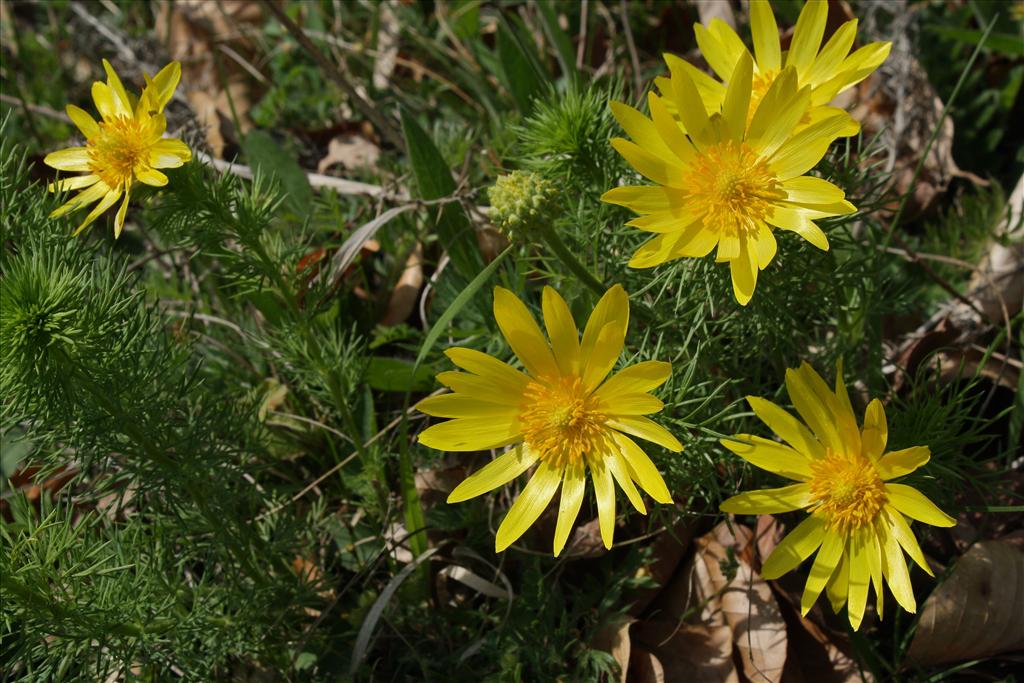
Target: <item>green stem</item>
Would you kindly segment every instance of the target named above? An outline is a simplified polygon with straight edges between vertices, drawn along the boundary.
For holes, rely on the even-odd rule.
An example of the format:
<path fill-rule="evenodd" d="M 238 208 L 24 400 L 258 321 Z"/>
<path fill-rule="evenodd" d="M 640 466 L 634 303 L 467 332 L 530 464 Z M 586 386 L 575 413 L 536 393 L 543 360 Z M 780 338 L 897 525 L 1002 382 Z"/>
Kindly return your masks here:
<path fill-rule="evenodd" d="M 576 257 L 561 238 L 558 233 L 549 223 L 541 227 L 541 232 L 548 246 L 570 271 L 575 275 L 600 297 L 606 293 L 608 288 L 605 284 L 585 267 Z"/>

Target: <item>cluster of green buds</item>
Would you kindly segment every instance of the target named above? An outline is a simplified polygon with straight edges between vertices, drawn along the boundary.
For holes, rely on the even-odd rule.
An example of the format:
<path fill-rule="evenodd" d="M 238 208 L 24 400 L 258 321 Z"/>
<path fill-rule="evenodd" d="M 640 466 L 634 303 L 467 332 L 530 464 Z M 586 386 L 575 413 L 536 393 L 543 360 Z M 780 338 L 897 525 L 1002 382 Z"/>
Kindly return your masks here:
<path fill-rule="evenodd" d="M 539 238 L 539 232 L 557 216 L 556 196 L 557 192 L 554 184 L 533 172 L 517 170 L 499 177 L 488 193 L 491 204 L 490 218 L 493 224 L 512 240 L 532 241 Z"/>

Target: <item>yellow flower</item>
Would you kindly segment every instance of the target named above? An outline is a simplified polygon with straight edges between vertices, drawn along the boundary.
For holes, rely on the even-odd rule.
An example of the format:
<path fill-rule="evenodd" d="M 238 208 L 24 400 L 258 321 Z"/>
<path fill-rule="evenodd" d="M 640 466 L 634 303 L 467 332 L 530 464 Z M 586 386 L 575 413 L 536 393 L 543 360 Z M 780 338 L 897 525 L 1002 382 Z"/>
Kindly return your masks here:
<path fill-rule="evenodd" d="M 752 60 L 748 53 L 739 58 L 720 110 L 709 116 L 692 78 L 683 70 L 673 70 L 671 93 L 687 133 L 675 122 L 662 97 L 649 92 L 650 119 L 626 104 L 611 102 L 612 112 L 634 142 L 615 137 L 611 143 L 638 172 L 659 185 L 618 187 L 603 194 L 602 201 L 624 206 L 642 215 L 626 224 L 658 235 L 639 247 L 628 265 L 635 268 L 652 267 L 678 258 L 707 256 L 717 245 L 717 262 L 729 262 L 735 298 L 745 306 L 753 295 L 759 271 L 767 267 L 778 250 L 773 227 L 792 231 L 824 251 L 830 245 L 814 220 L 856 211 L 841 189 L 822 179 L 804 175 L 819 162 L 836 137 L 856 134 L 860 127 L 846 113 L 834 108 L 823 108 L 823 114 L 797 134 L 794 128 L 809 108 L 810 88 L 797 88 L 796 69 L 789 67 L 774 81 L 749 122 L 746 115 L 751 94 Z"/>
<path fill-rule="evenodd" d="M 561 484 L 561 495 L 553 548 L 556 556 L 563 549 L 583 501 L 587 469 L 593 478 L 601 535 L 606 548 L 612 546 L 615 518 L 615 481 L 639 513 L 647 510 L 634 482 L 660 503 L 672 503 L 670 493 L 652 461 L 629 436 L 643 438 L 678 453 L 683 447 L 671 433 L 644 415 L 660 412 L 664 403 L 648 393 L 670 377 L 670 363 L 649 360 L 624 369 L 605 381 L 621 353 L 629 319 L 628 295 L 616 284 L 601 298 L 588 321 L 581 340 L 568 306 L 555 289 L 544 287 L 542 305 L 550 346 L 527 307 L 512 292 L 497 286 L 494 293 L 494 314 L 500 330 L 525 369 L 525 373 L 484 353 L 464 348 L 450 348 L 445 354 L 465 372 L 442 372 L 436 378 L 453 392 L 424 399 L 415 407 L 428 415 L 455 419 L 433 425 L 419 435 L 419 442 L 440 450 L 469 451 L 513 447 L 461 483 L 447 499 L 451 503 L 464 501 L 503 486 L 536 464 L 537 469 L 498 528 L 495 548 L 499 553 L 519 538 L 546 508 Z"/>
<path fill-rule="evenodd" d="M 62 171 L 78 171 L 86 174 L 65 179 L 49 185 L 49 190 L 83 190 L 52 213 L 51 217 L 59 216 L 100 201 L 77 229 L 76 235 L 123 196 L 123 201 L 116 215 L 114 229 L 116 238 L 122 231 L 133 182 L 137 180 L 152 186 L 167 185 L 167 177 L 157 169 L 178 167 L 191 159 L 191 150 L 180 140 L 162 138 L 166 128 L 166 120 L 162 112 L 172 96 L 181 76 L 180 63 L 173 62 L 164 68 L 152 79 L 146 77 L 147 85 L 139 99 L 128 94 L 110 64 L 104 58 L 103 65 L 107 75 L 107 82 L 93 82 L 92 96 L 102 120 L 98 123 L 84 110 L 73 105 L 67 105 L 67 113 L 86 138 L 86 146 L 70 148 L 49 154 L 44 160 L 47 165 Z"/>
<path fill-rule="evenodd" d="M 804 5 L 797 22 L 789 49 L 783 58 L 776 21 L 768 0 L 751 0 L 750 17 L 754 48 L 753 83 L 748 115 L 752 116 L 756 107 L 785 67 L 795 68 L 798 87 L 808 86 L 811 90 L 811 109 L 801 125 L 812 123 L 818 107 L 826 105 L 837 95 L 867 77 L 885 61 L 891 49 L 890 42 L 871 43 L 849 54 L 856 36 L 858 23 L 856 19 L 845 22 L 821 48 L 828 12 L 828 1 L 812 0 Z M 706 26 L 695 24 L 695 35 L 701 52 L 718 77 L 725 83 L 730 79 L 740 58 L 750 53 L 735 31 L 720 19 L 715 18 Z M 680 58 L 666 54 L 664 58 L 672 71 L 684 71 L 693 79 L 710 113 L 717 110 L 725 100 L 727 87 Z M 660 78 L 655 81 L 662 93 L 670 91 L 669 79 Z"/>
<path fill-rule="evenodd" d="M 932 574 L 905 517 L 936 526 L 949 527 L 956 523 L 915 488 L 890 481 L 912 472 L 929 461 L 930 449 L 924 445 L 886 453 L 887 423 L 882 403 L 876 399 L 867 406 L 863 427 L 859 430 L 842 377 L 841 366 L 837 374 L 834 393 L 808 363 L 786 372 L 788 394 L 807 427 L 774 403 L 757 397 L 746 397 L 752 409 L 786 444 L 743 433 L 720 442 L 751 464 L 800 483 L 785 487 L 747 492 L 728 499 L 721 506 L 721 511 L 737 514 L 772 514 L 804 509 L 811 514 L 782 540 L 763 565 L 762 576 L 772 580 L 790 571 L 817 551 L 800 604 L 805 615 L 824 588 L 836 613 L 847 603 L 849 623 L 856 630 L 862 622 L 870 584 L 874 587 L 879 615 L 883 616 L 883 582 L 888 584 L 898 603 L 909 612 L 917 611 L 904 551 L 928 574 Z"/>

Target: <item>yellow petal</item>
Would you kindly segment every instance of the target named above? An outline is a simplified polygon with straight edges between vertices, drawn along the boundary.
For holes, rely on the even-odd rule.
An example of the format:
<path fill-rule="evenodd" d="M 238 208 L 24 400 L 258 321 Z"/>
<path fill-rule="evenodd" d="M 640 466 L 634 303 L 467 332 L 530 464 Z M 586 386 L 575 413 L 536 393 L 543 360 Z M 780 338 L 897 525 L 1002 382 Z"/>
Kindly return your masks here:
<path fill-rule="evenodd" d="M 720 40 L 718 35 L 699 23 L 694 25 L 695 36 L 702 55 L 721 80 L 726 82 L 734 70 L 736 62 L 743 53 L 734 51 Z"/>
<path fill-rule="evenodd" d="M 509 345 L 529 373 L 535 377 L 558 377 L 558 368 L 550 349 L 534 318 L 523 302 L 510 291 L 501 287 L 495 287 L 493 308 L 495 319 Z"/>
<path fill-rule="evenodd" d="M 479 376 L 460 372 L 449 371 L 439 373 L 436 377 L 437 381 L 457 393 L 466 395 L 478 401 L 514 406 L 519 406 L 522 402 L 522 391 L 517 393 L 503 390 L 497 390 L 493 376 Z"/>
<path fill-rule="evenodd" d="M 797 99 L 797 75 L 795 70 L 791 68 L 786 68 L 772 82 L 768 90 L 761 99 L 751 119 L 746 136 L 747 140 L 759 150 L 759 142 L 764 136 L 769 127 L 778 119 L 788 112 L 787 120 L 793 117 L 791 113 L 796 111 L 794 104 L 802 104 Z"/>
<path fill-rule="evenodd" d="M 523 445 L 511 449 L 496 458 L 479 470 L 475 472 L 462 482 L 451 492 L 447 499 L 447 503 L 458 503 L 492 491 L 510 482 L 523 473 L 539 459 L 539 454 Z"/>
<path fill-rule="evenodd" d="M 781 51 L 778 28 L 768 0 L 751 0 L 750 7 L 750 19 L 754 48 L 759 71 L 778 70 L 781 66 Z"/>
<path fill-rule="evenodd" d="M 808 457 L 783 444 L 756 436 L 745 434 L 738 434 L 728 438 L 719 440 L 722 445 L 751 464 L 765 470 L 796 481 L 807 481 L 813 476 L 810 467 L 810 461 Z"/>
<path fill-rule="evenodd" d="M 561 296 L 551 287 L 545 286 L 543 290 L 542 301 L 542 308 L 545 325 L 556 362 L 563 374 L 577 375 L 580 371 L 580 348 L 579 333 L 567 304 Z"/>
<path fill-rule="evenodd" d="M 139 181 L 152 186 L 161 187 L 166 185 L 168 181 L 167 176 L 161 172 L 148 167 L 135 168 L 135 176 Z"/>
<path fill-rule="evenodd" d="M 456 393 L 450 393 L 425 398 L 415 405 L 416 410 L 435 417 L 454 418 L 488 417 L 492 418 L 509 417 L 519 412 L 517 406 L 500 404 L 482 401 L 474 397 Z"/>
<path fill-rule="evenodd" d="M 847 605 L 849 621 L 853 630 L 858 630 L 862 621 L 867 599 L 870 577 L 866 544 L 863 533 L 857 533 L 850 540 L 848 601 Z"/>
<path fill-rule="evenodd" d="M 756 255 L 751 252 L 748 239 L 744 237 L 740 242 L 740 252 L 738 256 L 730 261 L 730 267 L 734 296 L 740 305 L 746 306 L 752 297 L 755 290 L 758 272 L 756 260 Z"/>
<path fill-rule="evenodd" d="M 76 229 L 74 233 L 76 235 L 80 233 L 100 216 L 104 212 L 112 206 L 121 196 L 122 192 L 118 189 L 110 189 Z M 93 187 L 100 187 L 98 183 Z"/>
<path fill-rule="evenodd" d="M 664 141 L 653 121 L 631 106 L 613 100 L 609 104 L 613 115 L 632 140 L 637 145 L 648 152 L 657 156 L 664 160 L 674 163 L 679 161 Z"/>
<path fill-rule="evenodd" d="M 801 598 L 801 613 L 805 616 L 819 597 L 838 566 L 842 557 L 846 539 L 835 533 L 827 532 L 813 564 Z"/>
<path fill-rule="evenodd" d="M 826 588 L 827 595 L 834 612 L 838 614 L 847 600 L 849 581 L 849 542 L 848 544 L 838 568 L 832 575 Z"/>
<path fill-rule="evenodd" d="M 873 462 L 881 458 L 885 450 L 887 442 L 887 423 L 883 405 L 878 399 L 874 399 L 867 405 L 861 436 L 863 455 Z"/>
<path fill-rule="evenodd" d="M 761 574 L 764 579 L 769 580 L 776 579 L 795 568 L 820 547 L 825 536 L 825 525 L 824 520 L 815 515 L 811 515 L 801 523 L 781 541 L 763 565 Z"/>
<path fill-rule="evenodd" d="M 817 459 L 824 458 L 826 454 L 824 448 L 807 428 L 789 413 L 771 401 L 757 397 L 747 396 L 747 401 L 756 415 L 777 435 L 792 446 L 797 452 L 810 458 Z"/>
<path fill-rule="evenodd" d="M 662 385 L 671 376 L 671 363 L 651 360 L 642 362 L 624 369 L 614 375 L 598 388 L 593 395 L 596 400 L 611 403 L 615 396 L 647 392 Z"/>
<path fill-rule="evenodd" d="M 684 205 L 682 193 L 675 189 L 658 186 L 621 186 L 605 192 L 601 197 L 601 201 L 625 207 L 639 214 L 647 214 L 681 209 Z"/>
<path fill-rule="evenodd" d="M 658 233 L 678 233 L 685 230 L 699 220 L 702 215 L 699 208 L 694 204 L 690 204 L 680 210 L 675 210 L 650 214 L 632 219 L 625 225 L 649 232 Z"/>
<path fill-rule="evenodd" d="M 873 525 L 862 529 L 862 533 L 865 540 L 865 548 L 871 582 L 875 592 L 877 609 L 879 620 L 884 619 L 883 563 L 879 538 L 875 534 Z"/>
<path fill-rule="evenodd" d="M 809 0 L 803 7 L 794 30 L 793 38 L 787 58 L 786 65 L 801 68 L 809 66 L 818 53 L 824 33 L 828 11 L 828 5 L 826 0 Z"/>
<path fill-rule="evenodd" d="M 177 139 L 162 139 L 155 144 L 152 148 L 148 162 L 154 168 L 174 168 L 179 167 L 191 159 L 192 155 L 191 151 L 187 145 L 182 141 Z"/>
<path fill-rule="evenodd" d="M 748 52 L 744 51 L 739 58 L 729 79 L 726 95 L 723 107 L 723 113 L 731 139 L 738 143 L 743 141 L 746 128 L 751 95 L 751 83 L 753 71 L 753 64 L 752 59 Z"/>
<path fill-rule="evenodd" d="M 49 183 L 47 186 L 48 191 L 52 192 L 61 191 L 69 191 L 89 187 L 99 182 L 99 176 L 90 174 L 61 179 L 55 183 Z M 102 195 L 97 195 L 97 199 Z M 103 193 L 107 192 L 104 189 Z"/>
<path fill-rule="evenodd" d="M 856 207 L 848 201 L 844 200 L 830 204 L 815 204 L 804 205 L 793 203 L 780 199 L 777 205 L 786 208 L 794 209 L 803 214 L 811 220 L 849 214 L 857 211 Z"/>
<path fill-rule="evenodd" d="M 887 483 L 885 489 L 890 505 L 898 511 L 911 518 L 934 526 L 945 527 L 955 526 L 956 520 L 943 512 L 931 501 L 917 490 L 907 485 Z"/>
<path fill-rule="evenodd" d="M 737 235 L 728 234 L 720 236 L 718 243 L 718 250 L 716 256 L 716 262 L 726 262 L 731 261 L 739 257 L 741 248 L 740 239 Z"/>
<path fill-rule="evenodd" d="M 101 181 L 97 180 L 90 186 L 58 208 L 50 214 L 51 218 L 60 216 L 91 204 L 99 200 L 110 192 L 110 188 L 106 184 Z"/>
<path fill-rule="evenodd" d="M 664 407 L 663 402 L 650 394 L 642 393 L 620 394 L 606 401 L 601 402 L 603 412 L 610 415 L 645 415 L 660 412 Z"/>
<path fill-rule="evenodd" d="M 557 490 L 562 480 L 563 467 L 543 461 L 511 508 L 499 527 L 495 541 L 496 552 L 501 552 L 523 535 L 546 508 Z"/>
<path fill-rule="evenodd" d="M 811 176 L 802 176 L 796 178 L 792 178 L 782 183 L 783 188 L 787 194 L 787 202 L 801 204 L 831 204 L 840 202 L 845 199 L 845 193 L 839 188 L 825 180 Z"/>
<path fill-rule="evenodd" d="M 824 251 L 830 250 L 828 240 L 824 232 L 803 212 L 799 210 L 780 206 L 773 206 L 772 211 L 765 219 L 767 223 L 778 228 L 794 232 L 814 246 Z"/>
<path fill-rule="evenodd" d="M 677 71 L 685 72 L 691 79 L 703 103 L 708 114 L 719 111 L 724 100 L 726 89 L 725 85 L 687 61 L 666 52 L 663 56 L 671 74 Z M 671 79 L 660 78 L 655 80 L 662 94 L 666 99 L 665 103 L 671 112 L 676 110 L 675 97 Z"/>
<path fill-rule="evenodd" d="M 856 36 L 858 22 L 856 18 L 844 23 L 832 36 L 814 60 L 813 64 L 806 74 L 805 82 L 815 85 L 824 83 L 836 76 L 848 54 Z"/>
<path fill-rule="evenodd" d="M 775 173 L 778 179 L 783 181 L 803 175 L 817 164 L 822 159 L 831 143 L 838 137 L 856 135 L 861 126 L 849 116 L 834 116 L 810 125 L 791 137 L 776 151 L 769 164 L 769 168 Z"/>
<path fill-rule="evenodd" d="M 798 369 L 787 369 L 785 379 L 790 398 L 799 415 L 810 428 L 822 445 L 836 453 L 842 453 L 846 450 L 833 420 L 835 399 L 821 378 L 808 363 L 802 362 Z"/>
<path fill-rule="evenodd" d="M 840 358 L 837 365 L 834 394 L 835 401 L 830 403 L 834 412 L 834 420 L 847 452 L 852 455 L 860 454 L 862 450 L 859 428 L 850 401 L 843 377 L 843 362 Z"/>
<path fill-rule="evenodd" d="M 782 102 L 763 130 L 758 132 L 757 138 L 753 136 L 753 125 L 751 135 L 749 139 L 752 147 L 763 157 L 771 157 L 792 135 L 794 130 L 804 116 L 810 104 L 811 93 L 809 88 L 803 88 Z M 767 100 L 767 95 L 762 104 Z"/>
<path fill-rule="evenodd" d="M 720 511 L 735 514 L 772 514 L 791 511 L 807 507 L 811 500 L 811 491 L 809 485 L 800 483 L 778 488 L 755 490 L 742 493 L 729 498 L 720 505 Z"/>
<path fill-rule="evenodd" d="M 648 95 L 648 103 L 653 123 L 659 136 L 663 141 L 664 146 L 668 148 L 676 158 L 684 164 L 688 164 L 697 154 L 696 149 L 686 136 L 678 123 L 672 116 L 662 98 L 651 91 Z"/>
<path fill-rule="evenodd" d="M 679 117 L 691 139 L 697 144 L 698 148 L 706 147 L 714 142 L 709 129 L 710 125 L 710 120 L 704 104 L 690 75 L 675 62 L 670 62 L 671 78 L 674 103 L 677 109 Z"/>
<path fill-rule="evenodd" d="M 114 230 L 114 235 L 115 239 L 118 239 L 123 229 L 130 196 L 130 192 L 126 189 L 122 203 L 115 217 Z"/>
<path fill-rule="evenodd" d="M 683 167 L 677 163 L 656 155 L 625 139 L 616 137 L 611 140 L 612 146 L 622 155 L 624 159 L 642 175 L 652 181 L 661 185 L 679 188 L 683 187 Z"/>
<path fill-rule="evenodd" d="M 732 56 L 733 66 L 726 75 L 732 72 L 736 62 L 745 54 L 750 57 L 750 55 L 742 39 L 740 38 L 732 27 L 720 18 L 712 18 L 708 25 L 708 30 L 718 41 L 724 48 L 727 53 Z"/>
<path fill-rule="evenodd" d="M 111 65 L 105 58 L 102 62 L 107 78 L 107 83 L 115 97 L 117 97 L 122 108 L 126 111 L 130 111 L 132 107 L 127 93 L 121 81 Z"/>
<path fill-rule="evenodd" d="M 606 423 L 609 427 L 634 436 L 653 442 L 673 452 L 679 452 L 683 450 L 681 443 L 666 429 L 648 418 L 640 416 L 618 416 L 613 418 L 609 418 Z"/>
<path fill-rule="evenodd" d="M 892 535 L 907 554 L 930 576 L 934 576 L 933 572 L 926 560 L 914 535 L 902 514 L 890 505 L 886 505 L 883 510 L 883 520 Z"/>
<path fill-rule="evenodd" d="M 521 440 L 522 428 L 517 415 L 513 414 L 502 418 L 488 417 L 461 418 L 450 420 L 433 425 L 419 434 L 418 441 L 426 446 L 440 450 L 455 451 L 472 451 L 496 448 L 514 443 Z"/>
<path fill-rule="evenodd" d="M 581 357 L 584 368 L 590 364 L 590 358 L 599 343 L 601 334 L 608 323 L 617 323 L 622 329 L 623 335 L 628 328 L 629 318 L 629 302 L 628 295 L 621 285 L 616 284 L 607 291 L 598 302 L 591 314 L 584 329 L 581 347 Z M 615 352 L 617 358 L 619 351 Z"/>
<path fill-rule="evenodd" d="M 73 122 L 87 139 L 91 139 L 95 137 L 99 134 L 100 130 L 98 125 L 91 115 L 84 110 L 74 105 L 69 104 L 66 108 L 66 112 Z"/>
<path fill-rule="evenodd" d="M 582 378 L 584 388 L 588 393 L 592 391 L 602 383 L 616 363 L 624 345 L 625 329 L 620 322 L 614 321 L 609 323 L 603 328 L 596 344 L 587 350 L 584 359 Z"/>
<path fill-rule="evenodd" d="M 637 511 L 643 514 L 647 514 L 646 508 L 642 499 L 631 477 L 625 462 L 618 453 L 618 448 L 615 451 L 607 454 L 603 457 L 603 462 L 619 486 L 626 494 L 627 498 Z"/>
<path fill-rule="evenodd" d="M 558 556 L 564 547 L 578 515 L 584 497 L 586 477 L 583 461 L 576 460 L 569 463 L 566 467 L 563 480 L 553 547 L 554 556 Z"/>
<path fill-rule="evenodd" d="M 90 171 L 90 156 L 86 147 L 73 147 L 53 152 L 47 155 L 44 159 L 44 163 L 53 168 L 65 171 Z"/>
<path fill-rule="evenodd" d="M 92 96 L 97 109 L 103 119 L 108 122 L 123 116 L 130 117 L 131 113 L 124 105 L 120 98 L 114 92 L 111 87 L 105 83 L 97 81 L 93 83 L 91 91 Z"/>
<path fill-rule="evenodd" d="M 603 543 L 608 550 L 612 547 L 614 534 L 615 520 L 615 497 L 613 480 L 610 472 L 604 462 L 590 462 L 598 510 L 599 526 Z"/>
<path fill-rule="evenodd" d="M 757 220 L 758 231 L 753 238 L 753 247 L 756 259 L 757 268 L 761 270 L 766 269 L 777 253 L 777 242 L 771 229 L 763 222 Z"/>
<path fill-rule="evenodd" d="M 628 437 L 615 431 L 612 436 L 629 470 L 631 476 L 647 494 L 660 503 L 671 504 L 672 498 L 662 476 L 654 464 L 641 447 Z"/>
<path fill-rule="evenodd" d="M 878 461 L 876 468 L 879 476 L 884 480 L 893 479 L 911 473 L 928 462 L 930 458 L 930 449 L 926 446 L 918 446 L 888 453 Z"/>
<path fill-rule="evenodd" d="M 708 255 L 714 248 L 720 239 L 717 234 L 707 229 L 702 222 L 696 222 L 680 234 L 679 238 L 670 248 L 667 255 L 667 260 L 673 260 L 679 258 L 701 258 Z"/>
<path fill-rule="evenodd" d="M 839 73 L 826 82 L 816 87 L 814 92 L 813 103 L 819 105 L 828 103 L 838 94 L 858 83 L 875 71 L 887 58 L 891 49 L 891 42 L 875 42 L 862 47 L 846 58 L 838 70 Z"/>
<path fill-rule="evenodd" d="M 530 380 L 528 376 L 508 364 L 479 351 L 473 349 L 458 347 L 446 349 L 444 354 L 458 367 L 485 378 L 491 381 L 492 393 L 512 394 L 515 403 L 519 402 L 521 394 L 526 387 Z"/>
<path fill-rule="evenodd" d="M 166 105 L 170 100 L 181 78 L 181 64 L 176 61 L 168 64 L 151 80 L 147 78 L 147 85 L 140 100 L 140 105 L 150 111 L 162 112 Z"/>
<path fill-rule="evenodd" d="M 909 576 L 909 571 L 899 544 L 888 525 L 882 519 L 878 519 L 875 526 L 881 546 L 882 554 L 883 573 L 892 593 L 901 607 L 913 614 L 916 610 L 916 602 Z"/>

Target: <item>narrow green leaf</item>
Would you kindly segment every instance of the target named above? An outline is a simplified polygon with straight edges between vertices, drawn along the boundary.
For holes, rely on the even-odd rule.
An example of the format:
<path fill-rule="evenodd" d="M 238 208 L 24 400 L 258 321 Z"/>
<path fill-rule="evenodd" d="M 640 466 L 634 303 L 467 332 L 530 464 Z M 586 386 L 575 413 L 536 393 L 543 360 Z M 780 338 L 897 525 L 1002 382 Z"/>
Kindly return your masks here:
<path fill-rule="evenodd" d="M 454 194 L 456 186 L 450 170 L 430 136 L 419 126 L 408 111 L 403 108 L 400 113 L 403 132 L 420 198 L 427 200 L 439 199 Z M 468 279 L 478 272 L 483 264 L 474 229 L 461 206 L 453 203 L 445 205 L 439 214 L 436 225 L 437 232 L 452 261 L 456 271 Z M 432 215 L 438 215 L 437 209 L 431 208 Z"/>
<path fill-rule="evenodd" d="M 543 91 L 543 83 L 537 69 L 524 49 L 510 25 L 505 22 L 499 22 L 497 36 L 497 51 L 506 82 L 518 109 L 525 115 L 530 111 L 532 99 Z"/>
<path fill-rule="evenodd" d="M 285 193 L 285 205 L 295 213 L 300 219 L 308 216 L 312 207 L 313 191 L 309 184 L 306 174 L 295 159 L 286 153 L 284 149 L 265 131 L 253 129 L 247 135 L 243 143 L 243 150 L 250 165 L 264 175 L 276 177 Z"/>
<path fill-rule="evenodd" d="M 575 80 L 578 76 L 572 44 L 569 37 L 559 24 L 557 12 L 553 0 L 534 0 L 542 21 L 542 27 L 545 35 L 555 48 L 555 54 L 564 75 L 571 80 Z"/>
<path fill-rule="evenodd" d="M 433 373 L 428 367 L 421 368 L 401 359 L 374 356 L 370 358 L 364 379 L 370 388 L 385 391 L 405 392 L 412 391 L 425 391 L 430 389 L 433 383 Z"/>

